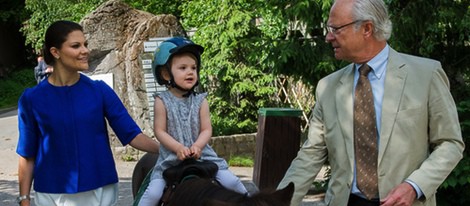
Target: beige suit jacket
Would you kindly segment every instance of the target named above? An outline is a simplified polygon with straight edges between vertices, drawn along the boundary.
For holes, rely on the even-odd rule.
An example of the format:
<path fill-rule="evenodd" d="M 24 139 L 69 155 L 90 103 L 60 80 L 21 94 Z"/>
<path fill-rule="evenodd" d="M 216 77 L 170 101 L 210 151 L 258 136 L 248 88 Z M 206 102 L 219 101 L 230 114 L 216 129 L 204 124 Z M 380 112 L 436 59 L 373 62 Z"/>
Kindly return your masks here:
<path fill-rule="evenodd" d="M 435 191 L 461 159 L 464 148 L 456 107 L 449 90 L 449 83 L 447 77 L 438 61 L 399 53 L 390 48 L 386 75 L 382 111 L 378 165 L 379 194 L 382 199 L 397 185 L 408 179 L 416 183 L 424 193 L 424 197 L 415 201 L 414 205 L 436 206 Z M 352 64 L 320 80 L 316 89 L 316 101 L 310 121 L 308 138 L 293 161 L 278 188 L 283 188 L 290 182 L 295 183 L 295 191 L 291 205 L 299 205 L 327 159 L 331 168 L 331 177 L 325 197 L 325 204 L 335 206 L 346 206 L 352 186 L 354 167 L 353 121 L 353 96 L 354 66 Z"/>

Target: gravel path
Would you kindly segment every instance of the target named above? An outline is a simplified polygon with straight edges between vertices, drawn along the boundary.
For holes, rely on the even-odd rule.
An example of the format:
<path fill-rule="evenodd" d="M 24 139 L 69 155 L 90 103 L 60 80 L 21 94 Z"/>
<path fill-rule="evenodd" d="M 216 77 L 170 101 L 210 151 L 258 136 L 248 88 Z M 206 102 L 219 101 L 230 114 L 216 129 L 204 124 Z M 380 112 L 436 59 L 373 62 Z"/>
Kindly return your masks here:
<path fill-rule="evenodd" d="M 18 194 L 17 170 L 18 160 L 18 156 L 15 151 L 17 142 L 18 135 L 17 114 L 16 109 L 0 111 L 0 206 L 17 206 L 15 199 Z M 116 162 L 116 166 L 118 171 L 120 183 L 119 184 L 119 195 L 118 206 L 131 206 L 133 201 L 131 184 L 132 172 L 137 162 L 126 162 L 118 159 Z M 253 168 L 247 167 L 231 167 L 230 170 L 240 177 L 248 190 L 255 191 L 256 187 L 252 181 Z M 319 203 L 323 195 L 318 195 L 314 196 L 306 196 L 302 205 L 303 206 L 322 206 L 325 204 Z M 35 195 L 33 191 L 31 195 Z"/>

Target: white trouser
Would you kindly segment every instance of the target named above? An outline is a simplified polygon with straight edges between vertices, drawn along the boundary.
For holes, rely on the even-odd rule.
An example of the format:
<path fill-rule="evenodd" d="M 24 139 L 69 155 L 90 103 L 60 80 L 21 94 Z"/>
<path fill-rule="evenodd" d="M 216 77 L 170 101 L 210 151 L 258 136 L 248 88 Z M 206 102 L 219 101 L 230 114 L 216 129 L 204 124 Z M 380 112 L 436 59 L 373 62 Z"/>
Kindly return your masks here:
<path fill-rule="evenodd" d="M 71 194 L 62 193 L 58 194 L 54 193 L 46 193 L 36 192 L 34 200 L 36 206 L 85 206 L 83 205 L 92 206 L 114 206 L 117 204 L 118 194 L 118 183 L 115 183 L 98 188 L 93 190 Z"/>

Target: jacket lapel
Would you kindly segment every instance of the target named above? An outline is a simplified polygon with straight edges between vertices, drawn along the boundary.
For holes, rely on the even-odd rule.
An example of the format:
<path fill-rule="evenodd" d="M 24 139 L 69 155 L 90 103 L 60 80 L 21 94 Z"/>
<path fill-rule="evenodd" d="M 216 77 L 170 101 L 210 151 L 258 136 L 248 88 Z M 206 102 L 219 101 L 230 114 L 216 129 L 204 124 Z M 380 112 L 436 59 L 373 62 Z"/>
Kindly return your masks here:
<path fill-rule="evenodd" d="M 352 95 L 354 78 L 354 64 L 351 64 L 346 67 L 340 80 L 337 86 L 335 99 L 339 125 L 340 125 L 344 139 L 345 148 L 348 155 L 351 168 L 353 168 L 352 165 L 354 165 L 354 161 L 353 124 L 353 99 Z"/>
<path fill-rule="evenodd" d="M 401 100 L 402 95 L 404 91 L 407 74 L 407 69 L 406 65 L 401 57 L 399 53 L 392 49 L 390 49 L 389 57 L 387 66 L 385 83 L 384 90 L 384 94 L 382 106 L 381 131 L 380 132 L 380 142 L 378 158 L 379 158 L 378 163 L 380 165 L 383 155 L 386 149 L 390 139 L 392 130 L 394 126 L 396 119 L 398 110 Z"/>

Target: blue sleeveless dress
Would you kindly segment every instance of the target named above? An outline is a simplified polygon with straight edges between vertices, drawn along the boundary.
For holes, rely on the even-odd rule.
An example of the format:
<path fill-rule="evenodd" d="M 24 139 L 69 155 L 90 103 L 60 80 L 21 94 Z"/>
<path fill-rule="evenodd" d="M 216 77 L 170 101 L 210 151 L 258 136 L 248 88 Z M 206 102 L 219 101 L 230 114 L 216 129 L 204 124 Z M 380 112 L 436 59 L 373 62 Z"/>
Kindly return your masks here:
<path fill-rule="evenodd" d="M 198 138 L 200 131 L 200 109 L 203 101 L 206 97 L 208 93 L 204 93 L 192 95 L 186 98 L 180 98 L 175 96 L 169 91 L 165 91 L 156 95 L 161 98 L 166 109 L 167 121 L 167 133 L 179 142 L 189 148 Z M 153 169 L 152 178 L 153 179 L 157 178 L 162 180 L 162 172 L 169 167 L 176 165 L 181 161 L 177 159 L 177 155 L 160 144 L 159 156 L 156 164 Z M 228 169 L 228 163 L 222 158 L 218 157 L 216 153 L 211 146 L 207 144 L 202 150 L 201 159 L 211 161 L 218 165 L 219 170 Z"/>

